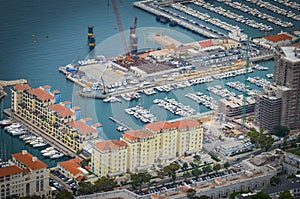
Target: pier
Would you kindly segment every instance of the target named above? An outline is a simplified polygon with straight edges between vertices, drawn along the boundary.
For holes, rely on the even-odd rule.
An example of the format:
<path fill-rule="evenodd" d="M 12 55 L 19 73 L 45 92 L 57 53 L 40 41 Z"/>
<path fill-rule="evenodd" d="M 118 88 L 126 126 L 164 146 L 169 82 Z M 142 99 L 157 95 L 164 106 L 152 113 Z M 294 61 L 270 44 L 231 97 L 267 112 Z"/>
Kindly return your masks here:
<path fill-rule="evenodd" d="M 133 130 L 133 129 L 126 125 L 122 122 L 113 117 L 109 117 L 109 119 L 116 123 L 120 126 L 127 128 L 129 130 Z"/>
<path fill-rule="evenodd" d="M 134 2 L 133 4 L 134 6 L 144 10 L 153 14 L 157 16 L 162 16 L 167 18 L 170 20 L 175 22 L 179 25 L 192 31 L 210 38 L 215 38 L 224 37 L 224 34 L 222 33 L 210 31 L 209 30 L 205 28 L 200 26 L 200 25 L 189 20 L 181 16 L 175 16 L 177 15 L 170 13 L 172 12 L 168 12 L 162 8 L 156 5 L 152 5 L 154 4 L 151 2 L 145 2 L 141 1 L 143 2 Z"/>

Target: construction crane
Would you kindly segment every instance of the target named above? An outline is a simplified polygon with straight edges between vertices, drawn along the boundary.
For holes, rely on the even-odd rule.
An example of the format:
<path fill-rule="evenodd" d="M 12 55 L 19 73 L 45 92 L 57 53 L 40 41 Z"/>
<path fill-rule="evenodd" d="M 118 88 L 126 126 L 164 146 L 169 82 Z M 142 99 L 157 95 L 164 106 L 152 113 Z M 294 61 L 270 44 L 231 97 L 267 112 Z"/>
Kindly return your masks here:
<path fill-rule="evenodd" d="M 133 54 L 137 53 L 138 44 L 137 41 L 138 38 L 136 34 L 137 18 L 137 17 L 134 18 L 134 22 L 133 26 L 130 27 L 130 53 Z"/>
<path fill-rule="evenodd" d="M 129 52 L 126 41 L 125 37 L 121 23 L 119 15 L 118 8 L 116 2 L 116 0 L 112 0 L 112 2 L 113 8 L 117 23 L 120 35 L 123 48 L 125 53 Z"/>
<path fill-rule="evenodd" d="M 248 72 L 250 61 L 249 52 L 250 54 L 250 43 L 249 32 L 247 35 L 247 42 L 246 59 L 246 67 L 245 78 L 244 82 L 245 86 L 243 93 L 242 110 L 242 127 L 245 131 L 246 127 L 246 114 L 247 98 L 248 95 L 247 90 L 247 86 Z"/>

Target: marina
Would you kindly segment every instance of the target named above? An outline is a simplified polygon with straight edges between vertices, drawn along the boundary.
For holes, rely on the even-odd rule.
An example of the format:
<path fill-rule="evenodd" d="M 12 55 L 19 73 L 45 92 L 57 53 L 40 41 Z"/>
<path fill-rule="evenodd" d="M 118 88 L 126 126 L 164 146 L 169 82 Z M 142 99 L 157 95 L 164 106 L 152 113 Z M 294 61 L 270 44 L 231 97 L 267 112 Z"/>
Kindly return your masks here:
<path fill-rule="evenodd" d="M 128 108 L 124 110 L 127 114 L 134 116 L 135 118 L 140 120 L 144 123 L 149 123 L 157 121 L 156 117 L 152 114 L 151 114 L 149 110 L 143 109 L 144 108 L 140 106 L 136 106 L 134 107 Z"/>
<path fill-rule="evenodd" d="M 218 109 L 217 108 L 217 101 L 214 100 L 213 97 L 206 95 L 202 95 L 204 94 L 200 92 L 197 92 L 193 93 L 189 93 L 185 94 L 185 96 L 202 105 L 209 109 L 214 110 Z"/>
<path fill-rule="evenodd" d="M 162 107 L 172 113 L 176 115 L 178 115 L 182 117 L 189 117 L 196 114 L 196 111 L 188 105 L 186 106 L 179 102 L 174 99 L 165 98 L 163 99 L 154 99 L 156 100 L 152 101 L 160 107 Z"/>

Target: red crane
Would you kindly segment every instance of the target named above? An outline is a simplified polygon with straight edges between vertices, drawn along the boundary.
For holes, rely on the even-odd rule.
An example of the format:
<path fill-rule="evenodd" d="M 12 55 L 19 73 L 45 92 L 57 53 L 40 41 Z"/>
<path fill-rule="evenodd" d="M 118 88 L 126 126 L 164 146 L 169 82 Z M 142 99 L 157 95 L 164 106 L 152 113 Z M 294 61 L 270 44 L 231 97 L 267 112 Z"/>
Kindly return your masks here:
<path fill-rule="evenodd" d="M 126 54 L 127 53 L 129 52 L 126 41 L 125 37 L 121 23 L 120 19 L 117 5 L 115 0 L 112 0 L 113 8 L 117 23 L 121 39 L 123 48 Z"/>

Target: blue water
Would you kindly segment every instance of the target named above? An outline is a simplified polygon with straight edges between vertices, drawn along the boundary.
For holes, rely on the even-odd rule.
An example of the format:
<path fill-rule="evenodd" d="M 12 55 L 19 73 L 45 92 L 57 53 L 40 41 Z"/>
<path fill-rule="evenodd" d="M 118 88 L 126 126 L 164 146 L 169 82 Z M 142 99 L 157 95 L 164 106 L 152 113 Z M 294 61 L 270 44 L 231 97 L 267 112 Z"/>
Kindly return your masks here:
<path fill-rule="evenodd" d="M 185 104 L 189 104 L 201 113 L 209 110 L 184 97 L 184 93 L 198 91 L 206 93 L 207 85 L 201 85 L 172 92 L 167 94 L 163 93 L 148 97 L 143 96 L 142 100 L 112 104 L 106 104 L 99 100 L 81 98 L 75 94 L 77 87 L 71 82 L 66 80 L 63 74 L 58 72 L 58 68 L 71 62 L 84 59 L 90 54 L 87 45 L 87 25 L 94 25 L 94 30 L 97 46 L 97 53 L 106 53 L 111 56 L 122 53 L 122 47 L 115 17 L 112 6 L 110 1 L 102 0 L 77 1 L 71 0 L 58 1 L 16 0 L 12 1 L 6 0 L 0 0 L 0 7 L 0 68 L 0 79 L 9 80 L 23 78 L 27 79 L 32 87 L 36 87 L 47 84 L 61 91 L 63 100 L 70 100 L 75 105 L 80 105 L 83 111 L 82 117 L 90 117 L 104 125 L 105 138 L 112 139 L 118 139 L 121 135 L 116 130 L 117 125 L 107 118 L 112 115 L 134 128 L 141 128 L 143 124 L 139 121 L 126 115 L 123 109 L 139 104 L 147 108 L 157 116 L 159 120 L 174 119 L 178 117 L 163 110 L 152 103 L 155 98 L 174 97 Z M 160 31 L 172 36 L 179 36 L 178 40 L 185 42 L 193 40 L 202 40 L 202 37 L 179 27 L 170 28 L 167 24 L 163 24 L 156 21 L 154 16 L 132 6 L 133 0 L 117 1 L 119 13 L 124 31 L 128 30 L 133 21 L 134 17 L 138 18 L 138 32 L 140 44 L 146 47 L 152 47 L 157 45 L 149 40 L 147 34 Z M 11 153 L 15 153 L 24 148 L 41 158 L 38 150 L 29 148 L 20 141 L 0 129 L 0 158 L 7 159 Z M 9 96 L 3 99 L 5 109 L 11 105 Z M 273 61 L 265 63 L 271 68 L 265 73 L 272 73 Z M 55 162 L 44 161 L 53 166 Z M 116 43 L 111 43 L 112 39 Z M 9 88 L 5 88 L 8 93 Z"/>

